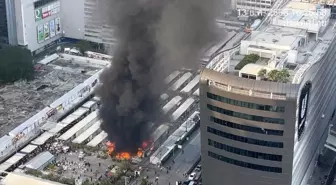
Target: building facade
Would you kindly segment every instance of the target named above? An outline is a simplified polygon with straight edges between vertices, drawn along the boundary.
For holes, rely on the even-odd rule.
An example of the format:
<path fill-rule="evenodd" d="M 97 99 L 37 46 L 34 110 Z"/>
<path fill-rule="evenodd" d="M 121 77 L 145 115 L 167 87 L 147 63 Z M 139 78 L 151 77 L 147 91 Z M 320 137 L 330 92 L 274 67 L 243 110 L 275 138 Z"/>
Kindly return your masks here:
<path fill-rule="evenodd" d="M 15 13 L 15 11 L 14 2 L 10 0 L 0 0 L 0 18 L 1 16 L 0 23 L 0 44 L 9 44 L 13 45 L 17 44 L 16 33 Z"/>
<path fill-rule="evenodd" d="M 336 86 L 334 82 L 336 66 L 334 57 L 336 42 L 335 38 L 336 34 L 329 20 L 331 16 L 330 9 L 317 6 L 313 3 L 290 1 L 283 7 L 284 13 L 273 17 L 256 30 L 252 31 L 249 37 L 242 41 L 240 45 L 214 57 L 202 72 L 200 81 L 202 166 L 203 170 L 202 175 L 203 183 L 209 185 L 216 185 L 220 182 L 231 185 L 264 185 L 268 184 L 277 185 L 307 185 L 311 176 L 318 157 L 324 146 L 328 133 L 328 126 L 332 120 L 336 104 Z M 316 44 L 316 49 L 311 50 L 311 56 L 305 57 L 307 49 L 310 44 Z M 326 41 L 321 44 L 320 39 Z"/>
<path fill-rule="evenodd" d="M 271 82 L 266 83 L 261 81 L 246 79 L 235 76 L 219 73 L 213 70 L 205 69 L 202 73 L 200 86 L 201 108 L 201 135 L 203 175 L 203 179 L 206 184 L 213 185 L 224 180 L 231 185 L 241 185 L 245 184 L 254 185 L 271 184 L 276 181 L 278 185 L 291 185 L 294 139 L 295 135 L 296 101 L 296 93 L 299 89 L 299 85 L 286 84 L 276 85 Z"/>
<path fill-rule="evenodd" d="M 251 16 L 256 17 L 260 15 L 265 15 L 269 12 L 276 0 L 231 0 L 231 6 L 233 10 L 236 10 L 239 16 Z"/>
<path fill-rule="evenodd" d="M 57 40 L 62 37 L 62 32 L 63 32 L 61 19 L 60 16 L 60 0 L 38 0 L 40 1 L 32 0 L 15 0 L 15 13 L 16 17 L 17 37 L 18 45 L 25 47 L 30 50 L 34 53 L 38 53 L 43 50 L 51 44 L 53 44 Z"/>
<path fill-rule="evenodd" d="M 14 0 L 13 3 L 15 10 L 17 44 L 26 47 L 34 53 L 38 53 L 59 41 L 63 37 L 81 40 L 86 40 L 97 43 L 109 45 L 113 45 L 115 41 L 112 27 L 103 23 L 105 22 L 98 17 L 98 0 L 18 0 Z"/>

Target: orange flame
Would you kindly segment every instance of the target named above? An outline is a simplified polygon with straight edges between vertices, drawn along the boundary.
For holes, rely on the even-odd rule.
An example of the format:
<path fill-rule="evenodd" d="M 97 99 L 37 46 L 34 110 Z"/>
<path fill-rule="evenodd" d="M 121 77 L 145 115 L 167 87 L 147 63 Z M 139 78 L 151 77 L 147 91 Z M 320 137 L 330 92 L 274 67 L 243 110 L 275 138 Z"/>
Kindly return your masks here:
<path fill-rule="evenodd" d="M 141 148 L 139 148 L 137 152 L 137 155 L 139 158 L 144 157 L 144 154 Z"/>
<path fill-rule="evenodd" d="M 122 153 L 118 153 L 116 156 L 117 159 L 120 160 L 129 160 L 131 157 L 130 153 L 126 152 L 120 152 Z"/>
<path fill-rule="evenodd" d="M 109 151 L 107 151 L 109 155 L 113 155 L 112 154 L 115 149 L 115 143 L 113 143 L 109 141 L 106 143 L 108 150 Z"/>
<path fill-rule="evenodd" d="M 118 160 L 130 160 L 132 156 L 129 152 L 120 152 L 115 155 Z M 106 143 L 107 149 L 107 153 L 110 155 L 112 155 L 115 150 L 115 143 L 109 141 Z M 136 155 L 136 156 L 141 158 L 144 157 L 144 153 L 142 149 L 140 148 L 139 147 Z"/>

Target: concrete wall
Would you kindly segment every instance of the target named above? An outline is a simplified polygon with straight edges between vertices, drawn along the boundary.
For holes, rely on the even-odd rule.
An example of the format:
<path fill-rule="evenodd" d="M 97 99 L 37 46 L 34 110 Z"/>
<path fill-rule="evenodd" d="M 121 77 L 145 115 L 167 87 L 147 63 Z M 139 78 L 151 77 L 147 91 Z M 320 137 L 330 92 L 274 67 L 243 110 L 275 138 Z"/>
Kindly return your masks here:
<path fill-rule="evenodd" d="M 16 26 L 15 6 L 15 5 L 13 0 L 5 0 L 6 6 L 6 12 L 7 22 L 8 34 L 8 38 L 9 44 L 14 45 L 18 44 L 17 43 Z"/>
<path fill-rule="evenodd" d="M 78 39 L 83 39 L 84 37 L 84 0 L 61 0 L 61 13 L 60 17 L 61 17 L 64 34 L 65 37 L 73 38 Z"/>
<path fill-rule="evenodd" d="M 216 185 L 220 182 L 231 185 L 264 185 L 268 184 L 277 185 L 287 185 L 291 184 L 292 178 L 293 152 L 294 144 L 296 113 L 296 99 L 279 100 L 253 97 L 254 96 L 243 95 L 225 91 L 217 86 L 208 86 L 207 79 L 212 75 L 218 79 L 222 78 L 224 80 L 216 82 L 223 84 L 235 81 L 239 86 L 239 81 L 245 81 L 247 80 L 235 76 L 225 75 L 225 77 L 218 77 L 223 75 L 215 72 L 205 76 L 202 74 L 200 87 L 201 107 L 201 144 L 203 172 L 203 183 L 209 185 Z M 238 148 L 256 152 L 260 152 L 270 154 L 282 155 L 282 162 L 254 158 L 240 155 L 215 148 L 208 145 L 208 138 L 224 144 Z M 280 106 L 285 106 L 285 113 L 264 111 L 237 106 L 209 99 L 205 93 L 210 92 L 228 98 L 241 101 L 265 105 Z M 284 125 L 253 121 L 229 116 L 212 111 L 207 108 L 207 103 L 215 106 L 241 113 L 266 117 L 277 118 L 281 118 L 285 120 Z M 227 133 L 259 140 L 279 142 L 283 142 L 284 148 L 278 148 L 249 144 L 221 137 L 207 132 L 207 125 Z M 284 136 L 278 136 L 262 134 L 224 126 L 211 122 L 209 116 L 213 116 L 220 119 L 242 125 L 247 125 L 267 129 L 284 130 Z M 259 165 L 282 168 L 282 173 L 267 172 L 238 166 L 215 159 L 208 156 L 208 151 L 236 160 Z M 268 91 L 267 83 L 265 83 L 264 91 Z M 253 82 L 261 84 L 264 82 L 258 81 Z M 292 90 L 297 88 L 293 86 Z"/>
<path fill-rule="evenodd" d="M 269 53 L 270 51 L 271 50 L 279 50 L 286 51 L 290 50 L 292 46 L 279 45 L 275 44 L 266 43 L 253 41 L 243 40 L 241 42 L 240 50 L 240 54 L 245 55 L 249 54 L 248 53 L 248 49 L 250 45 L 262 46 L 266 48 L 271 49 L 269 50 L 265 50 L 265 52 Z"/>

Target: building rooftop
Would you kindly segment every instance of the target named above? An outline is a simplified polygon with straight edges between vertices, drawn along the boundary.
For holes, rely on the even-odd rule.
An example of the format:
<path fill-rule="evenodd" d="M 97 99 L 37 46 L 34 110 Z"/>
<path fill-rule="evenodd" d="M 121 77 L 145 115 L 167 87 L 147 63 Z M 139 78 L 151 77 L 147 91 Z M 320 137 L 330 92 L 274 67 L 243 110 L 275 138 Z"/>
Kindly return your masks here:
<path fill-rule="evenodd" d="M 81 83 L 86 79 L 99 70 L 99 68 L 90 66 L 87 64 L 81 64 L 74 61 L 64 60 L 59 58 L 47 65 L 41 65 L 37 70 L 34 81 L 18 81 L 12 84 L 5 85 L 0 87 L 0 136 L 2 136 L 41 110 L 49 105 L 54 101 Z"/>
<path fill-rule="evenodd" d="M 215 56 L 207 66 L 207 68 L 223 73 L 227 73 L 236 76 L 258 80 L 269 80 L 270 78 L 267 73 L 263 78 L 255 78 L 247 75 L 240 75 L 243 73 L 253 75 L 257 74 L 260 69 L 266 68 L 267 72 L 274 70 L 280 71 L 286 69 L 287 72 L 281 74 L 286 74 L 284 79 L 284 75 L 272 77 L 273 81 L 281 81 L 290 83 L 299 84 L 303 78 L 306 71 L 321 58 L 328 49 L 331 42 L 335 35 L 335 31 L 333 27 L 336 21 L 330 20 L 330 9 L 321 7 L 316 4 L 312 3 L 293 1 L 289 1 L 276 15 L 271 15 L 271 19 L 263 22 L 254 29 L 246 39 L 242 40 L 239 46 L 230 48 L 226 51 Z M 255 54 L 259 56 L 258 61 L 249 61 L 257 59 L 247 58 L 243 62 L 245 55 Z M 241 67 L 236 68 L 239 63 Z M 246 65 L 251 63 L 256 65 Z"/>
<path fill-rule="evenodd" d="M 284 9 L 291 9 L 307 11 L 316 11 L 317 7 L 317 5 L 312 3 L 307 2 L 295 1 L 289 1 L 291 2 L 287 2 L 289 3 L 285 5 Z"/>
<path fill-rule="evenodd" d="M 272 69 L 266 66 L 258 64 L 247 64 L 247 65 L 243 67 L 240 71 L 242 73 L 246 74 L 253 75 L 257 76 L 259 71 L 262 69 L 266 69 L 268 72 L 272 70 Z"/>
<path fill-rule="evenodd" d="M 304 33 L 304 31 L 300 29 L 291 28 L 271 25 L 272 26 L 265 27 L 263 30 L 259 31 L 253 31 L 249 40 L 251 41 L 260 42 L 271 44 L 274 44 L 284 46 L 291 46 L 295 41 L 300 34 Z"/>
<path fill-rule="evenodd" d="M 47 180 L 46 180 L 28 175 L 22 173 L 18 173 L 14 172 L 13 173 L 9 173 L 4 179 L 3 181 L 4 185 L 18 185 L 22 184 L 33 185 L 65 185 L 60 183 L 59 183 Z"/>

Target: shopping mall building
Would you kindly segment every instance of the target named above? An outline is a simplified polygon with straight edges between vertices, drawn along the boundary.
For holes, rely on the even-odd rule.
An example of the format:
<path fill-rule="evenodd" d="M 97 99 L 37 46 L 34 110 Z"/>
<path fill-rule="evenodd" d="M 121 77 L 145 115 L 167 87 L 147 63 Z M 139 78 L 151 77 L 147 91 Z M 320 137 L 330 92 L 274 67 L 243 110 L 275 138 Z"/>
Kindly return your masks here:
<path fill-rule="evenodd" d="M 99 1 L 95 0 L 10 0 L 0 0 L 0 13 L 5 19 L 0 22 L 0 38 L 2 42 L 7 44 L 23 46 L 31 50 L 33 54 L 41 52 L 47 47 L 61 41 L 60 38 L 82 39 L 101 44 L 113 44 L 115 41 L 113 34 L 113 28 L 107 25 L 95 15 L 96 9 Z"/>

